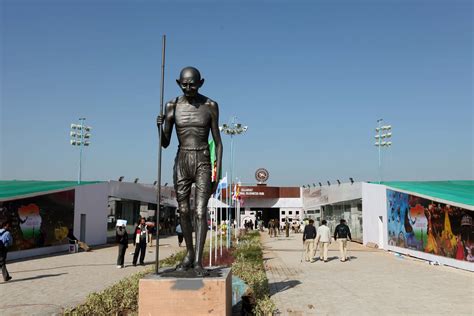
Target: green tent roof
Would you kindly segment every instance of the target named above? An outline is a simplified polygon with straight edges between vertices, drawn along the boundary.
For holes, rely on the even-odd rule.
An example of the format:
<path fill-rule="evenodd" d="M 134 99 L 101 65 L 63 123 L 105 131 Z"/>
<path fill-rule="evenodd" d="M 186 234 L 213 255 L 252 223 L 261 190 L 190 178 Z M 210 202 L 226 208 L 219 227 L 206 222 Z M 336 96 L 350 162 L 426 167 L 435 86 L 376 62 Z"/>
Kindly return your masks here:
<path fill-rule="evenodd" d="M 79 184 L 75 181 L 41 181 L 19 180 L 0 180 L 0 200 L 4 200 L 18 197 L 29 196 L 39 193 L 51 191 L 59 191 L 75 187 L 81 185 L 100 183 L 100 181 L 86 181 Z"/>
<path fill-rule="evenodd" d="M 393 188 L 421 194 L 448 201 L 474 206 L 474 181 L 470 180 L 466 180 L 464 181 L 439 181 L 417 182 L 382 182 L 382 184 Z"/>

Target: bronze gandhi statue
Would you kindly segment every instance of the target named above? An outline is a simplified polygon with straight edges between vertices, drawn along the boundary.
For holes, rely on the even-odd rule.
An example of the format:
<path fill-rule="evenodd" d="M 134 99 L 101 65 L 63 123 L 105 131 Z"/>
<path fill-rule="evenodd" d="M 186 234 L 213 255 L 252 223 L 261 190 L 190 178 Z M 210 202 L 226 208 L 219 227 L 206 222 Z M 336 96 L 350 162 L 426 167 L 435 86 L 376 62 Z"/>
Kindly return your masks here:
<path fill-rule="evenodd" d="M 212 169 L 208 141 L 210 131 L 216 145 L 216 179 L 220 179 L 223 148 L 219 128 L 219 110 L 216 102 L 198 93 L 199 88 L 203 85 L 204 81 L 201 77 L 200 72 L 195 67 L 186 67 L 181 72 L 177 82 L 184 94 L 167 103 L 164 117 L 158 115 L 157 122 L 158 128 L 162 127 L 163 136 L 162 145 L 166 149 L 170 143 L 173 128 L 175 124 L 179 145 L 173 172 L 173 177 L 180 214 L 181 225 L 187 250 L 187 254 L 181 263 L 176 267 L 176 271 L 186 271 L 193 268 L 197 276 L 206 276 L 207 272 L 202 266 L 203 251 L 208 228 L 207 219 L 207 207 L 210 196 L 216 191 L 218 182 L 211 182 Z M 196 233 L 195 250 L 193 246 L 190 201 L 191 186 L 195 182 L 195 192 L 196 210 L 195 215 L 196 225 L 195 229 Z"/>

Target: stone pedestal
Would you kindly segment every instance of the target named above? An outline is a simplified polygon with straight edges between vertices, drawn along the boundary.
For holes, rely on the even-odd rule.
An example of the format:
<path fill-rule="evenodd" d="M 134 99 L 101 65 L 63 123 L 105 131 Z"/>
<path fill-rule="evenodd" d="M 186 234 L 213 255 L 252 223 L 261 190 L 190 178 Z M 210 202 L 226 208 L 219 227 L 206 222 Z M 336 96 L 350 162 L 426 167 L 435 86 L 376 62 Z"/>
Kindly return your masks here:
<path fill-rule="evenodd" d="M 168 276 L 165 274 L 147 276 L 139 281 L 139 316 L 152 316 L 157 315 L 161 316 L 170 315 L 176 316 L 193 315 L 215 315 L 230 316 L 232 307 L 232 280 L 230 268 L 221 269 L 217 274 L 215 270 L 209 277 L 201 278 L 195 278 Z"/>

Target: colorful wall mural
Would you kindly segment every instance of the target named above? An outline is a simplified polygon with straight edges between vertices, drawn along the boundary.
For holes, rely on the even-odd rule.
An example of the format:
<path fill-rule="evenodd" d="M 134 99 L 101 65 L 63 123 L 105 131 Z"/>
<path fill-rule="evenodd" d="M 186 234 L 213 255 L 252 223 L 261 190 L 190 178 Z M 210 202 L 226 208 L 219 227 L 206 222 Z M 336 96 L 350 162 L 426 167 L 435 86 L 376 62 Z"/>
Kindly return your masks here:
<path fill-rule="evenodd" d="M 473 220 L 474 212 L 466 209 L 432 201 L 421 197 L 387 189 L 388 231 L 388 241 L 389 245 L 416 250 L 441 256 L 467 261 L 474 262 L 474 231 Z"/>
<path fill-rule="evenodd" d="M 69 229 L 73 227 L 74 221 L 74 190 L 70 190 L 61 192 L 48 194 L 29 198 L 0 202 L 0 222 L 7 220 L 11 220 L 12 224 L 12 232 L 14 244 L 10 251 L 30 249 L 34 248 L 64 244 L 68 243 L 67 237 Z"/>

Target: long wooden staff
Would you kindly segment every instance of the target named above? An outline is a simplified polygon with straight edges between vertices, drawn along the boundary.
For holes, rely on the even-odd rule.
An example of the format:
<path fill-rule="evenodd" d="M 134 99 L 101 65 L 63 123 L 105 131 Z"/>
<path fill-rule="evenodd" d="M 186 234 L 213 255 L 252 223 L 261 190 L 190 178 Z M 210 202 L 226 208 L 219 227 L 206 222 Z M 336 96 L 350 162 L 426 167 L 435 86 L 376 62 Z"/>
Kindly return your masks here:
<path fill-rule="evenodd" d="M 159 138 L 158 159 L 158 164 L 157 187 L 157 210 L 155 211 L 156 227 L 155 225 L 156 231 L 156 274 L 159 274 L 159 226 L 160 213 L 161 195 L 161 178 L 162 156 L 162 144 L 163 130 L 161 124 L 158 127 Z M 165 61 L 166 35 L 162 35 L 162 56 L 161 73 L 160 96 L 160 116 L 163 116 L 164 90 L 164 81 Z"/>

